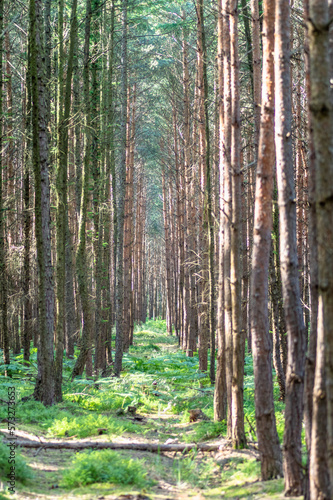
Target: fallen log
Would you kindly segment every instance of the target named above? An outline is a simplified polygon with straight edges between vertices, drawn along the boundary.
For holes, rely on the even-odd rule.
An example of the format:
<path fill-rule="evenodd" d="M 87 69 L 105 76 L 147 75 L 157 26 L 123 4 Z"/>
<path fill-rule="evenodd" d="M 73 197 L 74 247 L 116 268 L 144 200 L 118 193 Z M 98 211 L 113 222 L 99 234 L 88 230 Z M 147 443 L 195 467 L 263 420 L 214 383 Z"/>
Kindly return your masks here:
<path fill-rule="evenodd" d="M 187 452 L 194 449 L 205 452 L 217 451 L 224 446 L 221 444 L 209 444 L 205 443 L 189 444 L 169 444 L 147 443 L 139 443 L 135 442 L 127 443 L 119 443 L 86 441 L 82 442 L 54 441 L 35 441 L 16 439 L 15 442 L 16 446 L 28 448 L 62 449 L 68 449 L 79 450 L 91 448 L 98 449 L 124 449 L 141 451 L 160 452 Z"/>

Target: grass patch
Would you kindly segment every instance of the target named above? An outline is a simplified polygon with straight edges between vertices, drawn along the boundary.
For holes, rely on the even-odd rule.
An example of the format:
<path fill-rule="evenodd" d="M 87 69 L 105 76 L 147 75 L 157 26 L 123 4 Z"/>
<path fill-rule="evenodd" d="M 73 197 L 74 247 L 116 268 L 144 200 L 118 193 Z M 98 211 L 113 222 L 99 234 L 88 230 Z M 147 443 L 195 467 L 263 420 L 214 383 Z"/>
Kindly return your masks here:
<path fill-rule="evenodd" d="M 186 435 L 184 441 L 187 442 L 194 442 L 194 443 L 207 441 L 218 437 L 226 434 L 226 422 L 208 422 L 202 421 L 204 422 L 198 422 L 190 433 Z"/>
<path fill-rule="evenodd" d="M 100 434 L 105 432 L 110 435 L 115 436 L 119 436 L 126 432 L 136 433 L 142 430 L 140 426 L 130 421 L 123 420 L 121 421 L 117 419 L 103 415 L 90 414 L 90 415 L 73 418 L 64 417 L 63 419 L 54 421 L 48 430 L 48 435 L 55 437 L 75 436 L 79 438 L 83 438 Z M 105 431 L 101 432 L 101 429 L 108 429 Z"/>
<path fill-rule="evenodd" d="M 141 488 L 150 485 L 146 478 L 147 473 L 144 469 L 144 463 L 145 462 L 121 457 L 117 452 L 110 450 L 84 452 L 76 455 L 72 462 L 72 466 L 63 476 L 62 486 L 70 488 L 83 486 L 96 483 L 109 483 L 127 485 L 134 485 Z"/>
<path fill-rule="evenodd" d="M 34 477 L 34 475 L 30 467 L 26 463 L 25 459 L 21 455 L 16 448 L 15 453 L 15 461 L 14 465 L 15 469 L 15 480 L 25 484 Z M 9 462 L 10 454 L 10 450 L 9 446 L 2 441 L 0 441 L 0 478 L 7 482 L 13 464 Z"/>

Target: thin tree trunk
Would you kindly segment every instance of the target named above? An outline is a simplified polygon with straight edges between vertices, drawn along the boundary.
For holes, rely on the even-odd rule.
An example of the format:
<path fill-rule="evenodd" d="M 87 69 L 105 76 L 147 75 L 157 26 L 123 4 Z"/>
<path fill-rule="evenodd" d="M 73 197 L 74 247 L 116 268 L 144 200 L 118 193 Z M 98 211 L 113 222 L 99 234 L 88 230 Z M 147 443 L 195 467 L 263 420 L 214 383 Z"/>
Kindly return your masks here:
<path fill-rule="evenodd" d="M 220 187 L 219 240 L 219 263 L 218 286 L 217 313 L 217 338 L 218 342 L 217 369 L 215 382 L 214 401 L 214 421 L 220 421 L 225 420 L 227 414 L 226 403 L 226 378 L 225 355 L 224 307 L 224 268 L 223 264 L 224 258 L 224 250 L 223 246 L 224 232 L 224 216 L 222 208 L 224 204 L 223 202 L 224 194 L 224 171 L 225 165 L 223 161 L 224 118 L 223 99 L 223 25 L 222 4 L 221 0 L 218 0 L 218 57 L 217 61 L 218 67 L 218 73 L 219 97 L 218 101 L 219 109 L 219 165 Z"/>
<path fill-rule="evenodd" d="M 230 282 L 231 286 L 232 320 L 233 350 L 232 357 L 233 368 L 232 385 L 232 443 L 235 448 L 243 448 L 246 444 L 244 425 L 243 390 L 244 376 L 245 341 L 245 331 L 242 324 L 241 264 L 242 229 L 241 220 L 241 180 L 240 149 L 241 145 L 240 126 L 239 62 L 238 47 L 238 17 L 237 6 L 238 0 L 232 0 L 230 7 L 230 35 L 231 57 L 231 86 L 232 112 L 231 151 L 231 178 L 232 200 L 231 249 Z"/>
<path fill-rule="evenodd" d="M 58 402 L 62 400 L 62 374 L 64 347 L 64 335 L 66 328 L 66 234 L 69 229 L 68 225 L 67 180 L 68 138 L 69 131 L 68 127 L 71 105 L 71 89 L 75 38 L 77 34 L 77 21 L 76 16 L 77 0 L 73 0 L 71 19 L 70 44 L 69 51 L 65 93 L 63 88 L 64 66 L 63 33 L 63 23 L 64 5 L 63 0 L 58 3 L 58 35 L 59 39 L 58 56 L 58 102 L 57 131 L 58 148 L 57 161 L 57 179 L 56 183 L 57 191 L 57 303 L 56 355 L 55 362 L 55 397 Z"/>
<path fill-rule="evenodd" d="M 227 419 L 227 434 L 230 439 L 232 435 L 232 377 L 233 369 L 232 365 L 233 347 L 232 324 L 232 309 L 230 280 L 231 236 L 230 223 L 232 214 L 231 173 L 231 88 L 231 72 L 230 49 L 230 21 L 229 17 L 230 7 L 230 0 L 223 0 L 222 4 L 224 49 L 223 56 L 224 86 L 224 122 L 222 144 L 223 170 L 224 172 L 224 201 L 222 209 L 224 215 L 223 220 L 223 230 L 224 234 L 223 249 L 224 283 L 224 310 L 225 332 L 225 355 L 226 375 L 227 397 L 228 410 Z"/>
<path fill-rule="evenodd" d="M 313 408 L 310 457 L 310 499 L 332 499 L 333 477 L 333 320 L 333 196 L 332 183 L 327 181 L 333 176 L 332 138 L 333 128 L 332 99 L 330 93 L 330 71 L 329 48 L 329 14 L 328 3 L 316 0 L 310 0 L 309 5 L 310 78 L 311 86 L 310 105 L 316 161 L 316 200 L 318 243 L 318 332 L 315 374 L 313 392 Z"/>
<path fill-rule="evenodd" d="M 72 372 L 72 379 L 82 374 L 89 355 L 91 356 L 91 345 L 93 326 L 92 306 L 90 302 L 87 272 L 86 249 L 86 226 L 89 197 L 90 155 L 91 142 L 90 121 L 90 101 L 89 78 L 89 52 L 90 28 L 92 12 L 91 5 L 91 0 L 86 0 L 86 16 L 85 29 L 84 52 L 83 83 L 84 111 L 84 159 L 82 167 L 82 186 L 80 208 L 79 235 L 79 239 L 76 258 L 76 265 L 79 291 L 83 316 L 83 322 L 80 352 Z M 87 366 L 87 376 L 90 371 Z"/>
<path fill-rule="evenodd" d="M 310 499 L 309 468 L 309 464 L 311 452 L 311 441 L 313 410 L 313 392 L 315 372 L 317 339 L 318 303 L 318 259 L 317 236 L 316 211 L 316 166 L 313 134 L 312 119 L 310 109 L 311 94 L 309 40 L 308 32 L 306 32 L 304 44 L 305 46 L 305 65 L 306 73 L 305 78 L 307 94 L 308 136 L 309 151 L 308 168 L 308 246 L 309 280 L 310 280 L 309 289 L 311 309 L 310 318 L 310 329 L 305 366 L 304 405 L 304 415 L 305 437 L 308 454 L 308 464 L 304 495 L 306 500 Z M 309 16 L 309 0 L 304 0 L 304 19 L 306 23 Z"/>
<path fill-rule="evenodd" d="M 52 405 L 54 401 L 54 358 L 53 354 L 54 316 L 54 297 L 52 273 L 51 252 L 50 217 L 50 196 L 48 154 L 47 111 L 48 96 L 45 79 L 45 69 L 43 62 L 44 43 L 42 38 L 41 5 L 40 0 L 30 0 L 29 16 L 30 20 L 31 44 L 32 111 L 33 153 L 33 161 L 35 181 L 35 228 L 37 244 L 37 255 L 39 278 L 39 319 L 40 341 L 38 357 L 38 374 L 33 397 L 47 405 Z"/>
<path fill-rule="evenodd" d="M 119 377 L 122 368 L 123 346 L 123 338 L 124 334 L 123 327 L 123 312 L 124 294 L 123 271 L 124 225 L 124 213 L 126 173 L 126 127 L 127 105 L 127 0 L 122 0 L 122 26 L 121 49 L 121 92 L 120 99 L 121 105 L 120 128 L 120 143 L 121 151 L 119 175 L 119 183 L 117 187 L 118 201 L 117 226 L 117 269 L 116 300 L 116 349 L 114 367 L 115 374 Z"/>
<path fill-rule="evenodd" d="M 279 283 L 276 270 L 274 256 L 274 241 L 271 242 L 270 259 L 270 288 L 271 310 L 272 321 L 273 339 L 273 363 L 277 378 L 280 392 L 280 400 L 285 401 L 285 394 L 286 388 L 285 375 L 282 364 L 281 357 L 281 339 L 279 309 L 279 302 L 281 299 Z"/>
<path fill-rule="evenodd" d="M 26 74 L 26 106 L 24 118 L 25 122 L 25 130 L 26 134 L 23 171 L 23 216 L 24 220 L 23 224 L 24 242 L 23 273 L 24 314 L 23 323 L 23 357 L 25 361 L 29 361 L 30 357 L 30 343 L 32 336 L 32 327 L 31 323 L 32 315 L 32 307 L 31 300 L 29 295 L 31 279 L 30 253 L 31 243 L 31 226 L 30 203 L 30 179 L 31 157 L 30 151 L 31 143 L 31 86 L 30 53 L 30 40 L 31 34 L 29 34 L 28 49 L 28 66 Z M 0 70 L 0 79 L 2 73 Z M 0 61 L 2 60 L 0 54 Z M 1 105 L 1 97 L 0 102 Z"/>
<path fill-rule="evenodd" d="M 268 283 L 272 222 L 272 203 L 275 151 L 274 144 L 274 58 L 273 54 L 274 42 L 275 0 L 264 0 L 263 41 L 263 71 L 262 108 L 256 180 L 256 187 L 252 267 L 252 280 L 251 289 L 252 297 L 251 322 L 253 345 L 253 357 L 255 384 L 255 401 L 257 432 L 259 450 L 261 455 L 261 477 L 263 481 L 282 476 L 282 455 L 276 427 L 273 392 L 272 367 L 272 343 L 269 328 L 268 303 Z"/>
<path fill-rule="evenodd" d="M 0 0 L 0 31 L 1 35 L 0 44 L 0 293 L 1 315 L 2 345 L 4 362 L 6 366 L 10 361 L 8 327 L 8 303 L 6 259 L 5 230 L 5 214 L 3 196 L 4 189 L 3 178 L 3 173 L 4 173 L 2 160 L 3 138 L 3 97 L 2 95 L 3 87 L 3 19 L 4 1 Z"/>
<path fill-rule="evenodd" d="M 290 69 L 290 9 L 289 0 L 276 0 L 275 66 L 275 72 L 276 92 L 275 96 L 276 124 L 275 140 L 276 146 L 277 168 L 278 196 L 280 223 L 280 251 L 282 286 L 285 315 L 288 339 L 288 361 L 286 381 L 286 397 L 284 449 L 285 496 L 301 495 L 303 491 L 303 476 L 301 456 L 301 439 L 303 404 L 304 369 L 305 355 L 305 329 L 303 321 L 300 297 L 296 240 L 296 213 L 291 130 L 291 92 Z"/>

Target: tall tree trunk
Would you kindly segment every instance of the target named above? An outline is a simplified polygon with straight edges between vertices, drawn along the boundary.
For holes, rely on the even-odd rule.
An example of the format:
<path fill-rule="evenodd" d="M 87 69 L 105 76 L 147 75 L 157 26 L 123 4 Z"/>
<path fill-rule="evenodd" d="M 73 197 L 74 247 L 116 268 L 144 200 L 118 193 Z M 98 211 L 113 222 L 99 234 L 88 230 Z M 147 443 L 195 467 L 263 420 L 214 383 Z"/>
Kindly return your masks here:
<path fill-rule="evenodd" d="M 275 72 L 276 92 L 275 96 L 276 124 L 275 141 L 276 145 L 278 196 L 280 223 L 280 254 L 283 298 L 288 339 L 288 361 L 286 381 L 286 402 L 285 419 L 284 452 L 285 496 L 301 495 L 303 491 L 303 476 L 301 458 L 301 439 L 303 404 L 304 369 L 305 353 L 305 329 L 303 321 L 300 297 L 296 241 L 296 214 L 291 127 L 291 92 L 290 69 L 290 9 L 289 0 L 276 0 L 275 66 Z"/>
<path fill-rule="evenodd" d="M 29 361 L 30 357 L 30 343 L 32 336 L 32 307 L 31 300 L 29 295 L 31 279 L 30 253 L 31 243 L 31 226 L 30 203 L 30 179 L 31 157 L 30 151 L 31 143 L 31 79 L 30 42 L 31 34 L 29 34 L 28 47 L 28 65 L 26 75 L 26 104 L 24 116 L 26 139 L 24 144 L 25 148 L 24 154 L 23 177 L 23 192 L 22 196 L 23 206 L 22 208 L 24 221 L 23 223 L 24 245 L 23 270 L 23 292 L 24 296 L 23 341 L 23 357 L 25 361 Z M 0 70 L 0 79 L 2 74 Z M 0 61 L 2 60 L 0 55 Z"/>
<path fill-rule="evenodd" d="M 89 59 L 90 31 L 92 11 L 91 0 L 86 0 L 86 13 L 83 70 L 83 86 L 84 108 L 84 159 L 82 167 L 82 186 L 80 206 L 79 237 L 76 258 L 76 266 L 79 292 L 80 296 L 83 318 L 83 323 L 80 353 L 76 361 L 72 374 L 72 379 L 82 374 L 87 360 L 91 359 L 91 345 L 93 326 L 93 322 L 92 307 L 90 302 L 87 271 L 86 248 L 86 226 L 89 198 L 90 157 L 91 149 L 90 110 Z M 91 375 L 90 370 L 90 364 L 87 365 L 87 375 Z"/>
<path fill-rule="evenodd" d="M 192 262 L 193 258 L 193 228 L 191 225 L 192 207 L 192 203 L 190 190 L 191 186 L 191 175 L 190 146 L 190 99 L 189 90 L 190 86 L 188 52 L 188 31 L 184 26 L 183 31 L 182 51 L 183 59 L 183 89 L 184 111 L 184 163 L 185 185 L 185 211 L 186 215 L 185 232 L 185 257 L 186 261 L 185 272 L 184 303 L 185 314 L 187 326 L 187 337 L 186 352 L 188 356 L 192 357 L 196 347 L 195 314 L 193 307 L 193 283 L 194 279 Z M 182 19 L 186 21 L 186 14 L 183 8 L 182 15 Z"/>
<path fill-rule="evenodd" d="M 120 100 L 121 104 L 120 131 L 120 143 L 121 151 L 119 175 L 119 183 L 117 187 L 118 201 L 117 228 L 117 273 L 116 296 L 116 347 L 114 371 L 118 377 L 122 368 L 123 346 L 123 303 L 124 299 L 123 266 L 124 228 L 124 214 L 126 171 L 126 127 L 127 105 L 127 0 L 122 0 L 122 26 L 121 49 L 121 91 Z"/>
<path fill-rule="evenodd" d="M 210 136 L 208 106 L 208 94 L 206 38 L 204 22 L 204 17 L 203 0 L 198 0 L 197 10 L 198 20 L 198 63 L 199 81 L 200 99 L 203 112 L 201 128 L 204 126 L 204 131 L 202 139 L 203 173 L 204 185 L 203 183 L 204 193 L 204 224 L 207 228 L 208 254 L 208 261 L 204 268 L 207 266 L 208 270 L 208 337 L 210 345 L 210 371 L 209 369 L 211 383 L 213 384 L 215 380 L 215 286 L 214 263 L 214 229 L 212 213 L 212 172 L 210 154 Z M 204 344 L 202 349 L 206 349 Z"/>
<path fill-rule="evenodd" d="M 333 197 L 332 183 L 327 181 L 333 176 L 332 138 L 333 128 L 332 99 L 330 93 L 330 71 L 329 48 L 329 10 L 327 1 L 310 0 L 309 5 L 310 76 L 311 88 L 310 105 L 316 161 L 316 200 L 318 243 L 318 292 L 319 296 L 318 317 L 318 331 L 316 361 L 313 395 L 313 408 L 310 457 L 310 499 L 318 498 L 325 499 L 332 498 L 333 488 L 333 333 Z"/>
<path fill-rule="evenodd" d="M 5 233 L 5 214 L 3 196 L 4 187 L 3 184 L 3 165 L 2 160 L 3 138 L 3 97 L 2 95 L 3 83 L 3 15 L 4 1 L 0 0 L 0 30 L 1 34 L 0 45 L 0 293 L 1 315 L 2 344 L 4 363 L 9 365 L 10 361 L 8 327 L 8 308 L 6 258 Z"/>
<path fill-rule="evenodd" d="M 305 67 L 306 71 L 305 80 L 307 93 L 308 137 L 309 150 L 308 171 L 308 246 L 309 278 L 310 282 L 309 289 L 311 309 L 310 320 L 310 329 L 306 359 L 305 370 L 304 399 L 304 416 L 305 436 L 308 455 L 308 462 L 307 475 L 304 494 L 306 500 L 310 497 L 309 472 L 309 464 L 311 452 L 311 441 L 313 410 L 313 392 L 316 358 L 317 334 L 318 306 L 318 260 L 317 237 L 316 204 L 316 167 L 312 121 L 310 110 L 311 94 L 310 71 L 309 37 L 307 31 L 305 35 Z M 309 0 L 304 0 L 304 21 L 307 22 L 309 17 Z"/>
<path fill-rule="evenodd" d="M 103 207 L 101 155 L 101 134 L 100 125 L 101 103 L 100 95 L 101 91 L 99 82 L 102 78 L 101 67 L 99 53 L 101 49 L 100 42 L 100 34 L 101 28 L 100 24 L 101 8 L 99 0 L 92 0 L 92 27 L 91 31 L 92 53 L 91 72 L 92 76 L 91 83 L 91 117 L 92 133 L 91 156 L 91 169 L 93 181 L 93 198 L 92 202 L 93 210 L 93 240 L 94 262 L 93 278 L 95 298 L 94 317 L 94 332 L 95 350 L 94 369 L 96 373 L 103 365 L 101 319 L 102 295 L 102 254 L 103 234 L 102 217 Z"/>
<path fill-rule="evenodd" d="M 259 4 L 258 0 L 251 0 L 252 33 L 253 55 L 253 87 L 254 109 L 254 139 L 255 159 L 256 163 L 258 159 L 259 134 L 260 126 L 261 91 L 261 66 L 260 43 L 260 21 Z"/>
<path fill-rule="evenodd" d="M 225 355 L 224 307 L 224 265 L 223 267 L 224 255 L 223 241 L 224 235 L 224 214 L 222 209 L 224 197 L 224 172 L 225 164 L 223 160 L 224 156 L 223 152 L 224 144 L 224 120 L 223 97 L 223 26 L 222 1 L 218 0 L 218 57 L 217 61 L 218 67 L 218 87 L 219 97 L 218 101 L 219 109 L 219 165 L 220 187 L 219 240 L 219 262 L 218 285 L 217 314 L 217 336 L 218 344 L 217 367 L 214 396 L 214 420 L 221 421 L 226 418 L 226 378 Z"/>
<path fill-rule="evenodd" d="M 106 179 L 104 196 L 105 202 L 108 208 L 103 212 L 104 222 L 104 253 L 103 257 L 104 267 L 104 277 L 103 281 L 104 297 L 104 320 L 102 326 L 103 333 L 102 337 L 106 343 L 107 361 L 110 364 L 112 360 L 112 349 L 111 347 L 114 305 L 112 301 L 111 286 L 111 265 L 112 261 L 111 256 L 111 252 L 115 253 L 116 247 L 115 243 L 111 248 L 111 231 L 113 212 L 114 207 L 110 187 L 110 181 L 112 181 L 115 174 L 114 128 L 114 102 L 113 79 L 114 51 L 114 35 L 115 13 L 115 5 L 113 0 L 111 5 L 110 22 L 110 31 L 109 38 L 107 42 L 107 80 L 105 92 L 106 121 L 105 125 L 106 129 L 105 134 L 106 143 L 105 152 L 105 175 Z M 107 18 L 105 12 L 105 24 L 107 24 Z"/>
<path fill-rule="evenodd" d="M 58 402 L 62 400 L 62 376 L 64 345 L 64 335 L 66 328 L 66 235 L 69 231 L 67 210 L 68 206 L 67 199 L 67 171 L 69 122 L 71 103 L 71 89 L 73 65 L 74 46 L 77 32 L 77 21 L 76 16 L 77 0 L 73 0 L 71 19 L 70 44 L 69 51 L 65 93 L 63 88 L 64 66 L 63 33 L 63 23 L 64 5 L 63 0 L 60 0 L 58 6 L 58 45 L 58 101 L 57 134 L 58 147 L 57 158 L 57 178 L 56 182 L 57 194 L 57 219 L 56 223 L 57 231 L 57 317 L 56 340 L 55 377 L 55 397 Z"/>
<path fill-rule="evenodd" d="M 230 7 L 230 31 L 231 65 L 232 130 L 231 135 L 231 175 L 232 203 L 231 248 L 230 282 L 231 286 L 232 320 L 233 347 L 232 352 L 233 365 L 232 386 L 232 443 L 235 448 L 243 448 L 246 443 L 244 424 L 243 391 L 244 375 L 245 340 L 245 331 L 242 325 L 241 264 L 242 231 L 241 216 L 241 176 L 240 153 L 241 146 L 240 125 L 239 63 L 238 44 L 238 15 L 237 8 L 238 0 L 232 0 Z"/>
<path fill-rule="evenodd" d="M 228 410 L 227 417 L 227 434 L 230 439 L 232 436 L 232 379 L 233 368 L 232 364 L 233 360 L 232 309 L 230 281 L 231 243 L 231 235 L 230 222 L 232 214 L 231 173 L 231 114 L 232 110 L 231 103 L 231 77 L 230 44 L 230 20 L 229 16 L 230 8 L 230 0 L 223 0 L 222 5 L 224 50 L 223 55 L 224 87 L 224 122 L 222 142 L 222 151 L 224 178 L 224 201 L 222 209 L 224 215 L 223 220 L 223 230 L 224 234 L 223 249 L 224 283 L 224 310 L 225 332 L 225 355 L 226 375 L 227 397 Z"/>
<path fill-rule="evenodd" d="M 33 397 L 47 405 L 53 405 L 55 396 L 54 391 L 54 357 L 53 352 L 54 318 L 54 297 L 51 256 L 50 213 L 50 196 L 48 153 L 47 108 L 48 96 L 45 79 L 45 68 L 43 59 L 44 47 L 41 17 L 42 8 L 40 0 L 30 0 L 29 18 L 30 20 L 31 48 L 32 108 L 33 156 L 33 162 L 35 181 L 35 225 L 39 282 L 38 296 L 39 300 L 39 319 L 40 341 L 38 357 L 38 373 Z"/>
<path fill-rule="evenodd" d="M 282 476 L 282 455 L 276 427 L 273 393 L 272 366 L 272 343 L 269 328 L 268 303 L 268 283 L 272 222 L 272 202 L 275 153 L 274 142 L 274 38 L 275 0 L 264 0 L 263 41 L 263 76 L 262 99 L 262 112 L 261 116 L 256 185 L 252 269 L 252 282 L 251 287 L 252 299 L 251 320 L 255 385 L 255 405 L 258 443 L 261 456 L 261 477 L 263 481 Z"/>

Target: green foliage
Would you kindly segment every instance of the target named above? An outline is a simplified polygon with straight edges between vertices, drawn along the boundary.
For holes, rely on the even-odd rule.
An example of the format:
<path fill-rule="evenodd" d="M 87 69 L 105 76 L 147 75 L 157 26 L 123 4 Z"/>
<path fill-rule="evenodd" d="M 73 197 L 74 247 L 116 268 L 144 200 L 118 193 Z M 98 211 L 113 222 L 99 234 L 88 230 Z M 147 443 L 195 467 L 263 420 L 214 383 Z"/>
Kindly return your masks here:
<path fill-rule="evenodd" d="M 63 437 L 66 436 L 75 436 L 81 438 L 97 435 L 105 432 L 110 435 L 115 436 L 121 435 L 125 432 L 140 432 L 141 430 L 140 426 L 128 421 L 119 421 L 118 419 L 102 415 L 92 414 L 75 418 L 71 418 L 65 417 L 60 420 L 55 420 L 49 428 L 47 433 L 51 436 Z M 101 431 L 101 429 L 106 429 L 106 431 Z"/>
<path fill-rule="evenodd" d="M 46 428 L 51 425 L 54 419 L 62 417 L 73 418 L 72 414 L 64 409 L 63 405 L 57 405 L 50 407 L 46 407 L 40 402 L 32 400 L 24 402 L 18 402 L 16 406 L 16 418 L 18 423 L 31 424 L 38 424 L 42 427 Z M 72 408 L 72 411 L 77 411 L 77 408 Z"/>
<path fill-rule="evenodd" d="M 7 481 L 8 479 L 8 475 L 11 471 L 10 467 L 15 465 L 15 480 L 25 484 L 28 480 L 33 478 L 33 473 L 30 467 L 26 463 L 24 459 L 20 454 L 16 448 L 15 453 L 15 463 L 9 463 L 10 450 L 7 444 L 0 440 L 0 475 L 1 479 Z"/>
<path fill-rule="evenodd" d="M 210 457 L 206 457 L 199 461 L 197 458 L 197 451 L 191 451 L 188 456 L 184 456 L 179 459 L 173 461 L 173 474 L 179 486 L 186 484 L 192 486 L 198 487 L 202 489 L 206 488 L 211 481 L 213 477 L 219 469 L 214 459 Z"/>
<path fill-rule="evenodd" d="M 71 468 L 64 475 L 62 484 L 66 487 L 77 487 L 95 483 L 108 483 L 128 485 L 135 485 L 139 487 L 143 487 L 149 484 L 146 479 L 147 473 L 144 469 L 144 462 L 142 461 L 124 458 L 117 452 L 110 450 L 104 450 L 100 451 L 93 451 L 77 454 L 73 460 Z"/>
<path fill-rule="evenodd" d="M 13 378 L 3 377 L 0 389 L 0 397 L 6 401 L 8 387 L 14 385 L 17 390 L 16 416 L 18 424 L 27 430 L 47 432 L 50 437 L 75 437 L 82 438 L 104 434 L 110 438 L 128 433 L 137 434 L 163 442 L 170 438 L 177 438 L 179 442 L 203 442 L 226 435 L 226 422 L 214 422 L 213 399 L 214 390 L 207 375 L 199 370 L 197 352 L 191 359 L 178 349 L 178 337 L 166 335 L 166 323 L 160 319 L 135 326 L 134 344 L 124 356 L 121 377 L 91 378 L 78 377 L 72 382 L 69 377 L 76 359 L 64 359 L 64 371 L 63 402 L 48 408 L 32 399 L 22 402 L 21 397 L 32 394 L 35 381 L 36 368 L 35 364 L 36 352 L 32 352 L 32 363 L 26 368 L 20 359 L 13 357 L 12 368 Z M 252 498 L 252 494 L 274 490 L 279 491 L 282 487 L 280 483 L 272 483 L 269 490 L 265 483 L 257 483 L 261 464 L 253 460 L 229 460 L 222 466 L 212 459 L 193 453 L 174 460 L 172 467 L 156 463 L 145 467 L 151 477 L 160 477 L 193 487 L 206 488 L 223 488 L 226 498 L 233 498 L 236 490 L 239 498 Z M 143 471 L 143 464 L 122 457 L 130 452 L 118 453 L 107 451 L 100 452 L 80 453 L 70 469 L 65 473 L 63 485 L 67 487 L 83 486 L 97 482 L 103 483 L 147 485 L 146 475 Z M 256 439 L 253 362 L 251 356 L 247 355 L 245 361 L 244 394 L 245 430 L 250 441 Z M 276 419 L 279 436 L 282 440 L 284 428 L 284 405 L 279 399 L 279 389 L 275 383 L 274 394 Z M 200 408 L 211 420 L 189 423 L 189 410 Z M 133 416 L 127 412 L 128 406 L 136 406 L 138 414 L 145 417 L 140 423 L 133 421 Z M 6 408 L 4 404 L 0 408 L 0 417 L 7 418 Z"/>
<path fill-rule="evenodd" d="M 195 424 L 194 430 L 188 434 L 184 436 L 185 438 L 185 442 L 202 442 L 222 436 L 226 434 L 226 424 L 224 421 L 220 422 L 210 422 L 202 421 L 204 422 L 199 422 Z"/>

